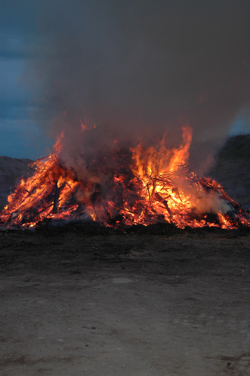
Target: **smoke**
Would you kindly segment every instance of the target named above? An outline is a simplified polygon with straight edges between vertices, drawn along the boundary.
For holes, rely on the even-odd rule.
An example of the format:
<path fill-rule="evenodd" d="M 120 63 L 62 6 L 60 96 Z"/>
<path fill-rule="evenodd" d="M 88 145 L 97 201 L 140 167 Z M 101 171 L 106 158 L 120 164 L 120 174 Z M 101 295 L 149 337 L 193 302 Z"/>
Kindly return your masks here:
<path fill-rule="evenodd" d="M 81 122 L 101 130 L 97 140 L 93 140 L 93 144 L 101 144 L 106 140 L 134 140 L 139 137 L 148 140 L 154 139 L 168 130 L 168 138 L 174 143 L 181 140 L 181 125 L 188 122 L 193 129 L 194 142 L 207 141 L 216 143 L 227 135 L 232 119 L 241 111 L 248 108 L 250 100 L 250 50 L 249 45 L 250 25 L 249 21 L 250 3 L 246 0 L 197 1 L 169 0 L 144 1 L 140 0 L 105 0 L 45 0 L 33 2 L 32 15 L 37 21 L 38 34 L 30 44 L 30 62 L 25 77 L 33 88 L 35 97 L 41 106 L 35 117 L 42 127 L 55 138 L 63 129 L 72 151 L 82 137 L 81 132 Z M 89 139 L 84 146 L 89 147 Z M 30 2 L 22 0 L 22 4 Z"/>

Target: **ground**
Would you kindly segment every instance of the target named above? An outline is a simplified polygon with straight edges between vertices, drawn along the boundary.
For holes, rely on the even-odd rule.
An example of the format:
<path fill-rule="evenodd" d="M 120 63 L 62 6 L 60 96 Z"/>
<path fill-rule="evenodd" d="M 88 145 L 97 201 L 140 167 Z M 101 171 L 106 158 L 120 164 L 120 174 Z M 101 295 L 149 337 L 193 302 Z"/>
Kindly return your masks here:
<path fill-rule="evenodd" d="M 250 233 L 236 231 L 183 231 L 168 235 L 126 234 L 87 234 L 75 229 L 60 228 L 47 231 L 24 232 L 20 231 L 6 231 L 0 233 L 0 376 L 77 376 L 84 375 L 95 376 L 112 375 L 127 376 L 214 376 L 250 376 Z"/>

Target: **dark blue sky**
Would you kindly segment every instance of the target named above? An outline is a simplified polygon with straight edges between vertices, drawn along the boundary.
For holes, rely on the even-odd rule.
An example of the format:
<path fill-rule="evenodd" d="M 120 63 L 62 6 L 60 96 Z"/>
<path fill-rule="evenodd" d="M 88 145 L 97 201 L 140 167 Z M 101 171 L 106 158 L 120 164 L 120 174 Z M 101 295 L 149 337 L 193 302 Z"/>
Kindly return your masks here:
<path fill-rule="evenodd" d="M 26 60 L 16 52 L 16 56 L 10 56 L 1 54 L 0 63 L 0 130 L 1 134 L 0 143 L 0 155 L 5 155 L 18 158 L 30 158 L 35 159 L 41 157 L 51 145 L 51 141 L 44 134 L 32 118 L 32 106 L 38 105 L 32 102 L 32 94 L 24 83 L 22 77 L 25 68 Z M 15 48 L 18 48 L 20 44 L 24 43 L 19 35 L 12 38 L 8 38 L 9 42 L 15 44 Z"/>
<path fill-rule="evenodd" d="M 168 129 L 179 134 L 182 123 L 189 122 L 194 129 L 194 140 L 223 138 L 229 133 L 250 132 L 249 121 L 250 85 L 250 26 L 249 22 L 250 2 L 243 0 L 200 1 L 168 0 L 144 1 L 84 0 L 43 0 L 1 0 L 0 8 L 0 154 L 15 157 L 37 158 L 47 155 L 55 138 L 64 128 L 73 146 L 78 138 L 79 125 L 82 120 L 115 130 L 119 138 L 150 136 L 155 132 L 160 135 Z"/>
<path fill-rule="evenodd" d="M 27 68 L 30 61 L 35 58 L 30 52 L 30 43 L 36 43 L 39 36 L 37 28 L 37 20 L 34 16 L 36 11 L 31 6 L 32 2 L 24 1 L 1 1 L 0 10 L 0 117 L 0 155 L 9 156 L 19 158 L 27 158 L 36 159 L 43 156 L 50 151 L 53 142 L 38 125 L 33 115 L 34 109 L 39 107 L 39 102 L 33 99 L 33 93 L 25 79 Z"/>

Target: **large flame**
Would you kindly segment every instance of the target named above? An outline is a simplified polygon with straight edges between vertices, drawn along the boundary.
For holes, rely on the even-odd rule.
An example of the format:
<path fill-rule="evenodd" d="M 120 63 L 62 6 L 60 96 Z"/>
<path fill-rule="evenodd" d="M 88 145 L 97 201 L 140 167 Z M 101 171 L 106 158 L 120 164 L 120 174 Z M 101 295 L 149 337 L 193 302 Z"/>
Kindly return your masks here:
<path fill-rule="evenodd" d="M 227 195 L 219 184 L 210 178 L 200 178 L 188 171 L 187 164 L 192 136 L 192 129 L 187 126 L 182 128 L 183 134 L 183 141 L 179 148 L 166 149 L 164 136 L 157 148 L 151 147 L 145 148 L 140 144 L 133 148 L 129 152 L 119 148 L 113 152 L 111 158 L 98 154 L 83 163 L 81 169 L 68 167 L 63 158 L 61 140 L 59 139 L 49 157 L 34 162 L 35 174 L 26 180 L 22 179 L 16 189 L 8 198 L 8 204 L 0 215 L 1 224 L 9 227 L 18 226 L 24 228 L 34 227 L 39 222 L 49 219 L 92 219 L 106 226 L 121 227 L 139 224 L 147 225 L 161 221 L 174 224 L 181 229 L 187 226 L 195 228 L 207 226 L 228 229 L 232 229 L 242 225 L 249 225 L 250 221 L 248 215 Z M 81 155 L 82 160 L 87 156 Z M 110 161 L 117 161 L 113 165 Z"/>

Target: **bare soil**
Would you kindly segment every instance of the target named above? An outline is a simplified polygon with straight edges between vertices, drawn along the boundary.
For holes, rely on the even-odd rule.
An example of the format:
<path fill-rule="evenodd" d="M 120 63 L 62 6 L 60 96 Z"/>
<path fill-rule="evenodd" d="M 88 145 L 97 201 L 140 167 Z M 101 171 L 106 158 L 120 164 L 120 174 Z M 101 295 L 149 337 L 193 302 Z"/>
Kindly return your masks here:
<path fill-rule="evenodd" d="M 250 233 L 237 231 L 183 231 L 170 235 L 124 234 L 90 235 L 75 229 L 66 227 L 47 231 L 39 230 L 34 232 L 8 231 L 0 232 L 0 376 L 7 376 L 72 376 L 88 375 L 93 376 L 113 375 L 126 376 L 210 376 L 214 375 L 241 376 L 250 375 Z"/>

